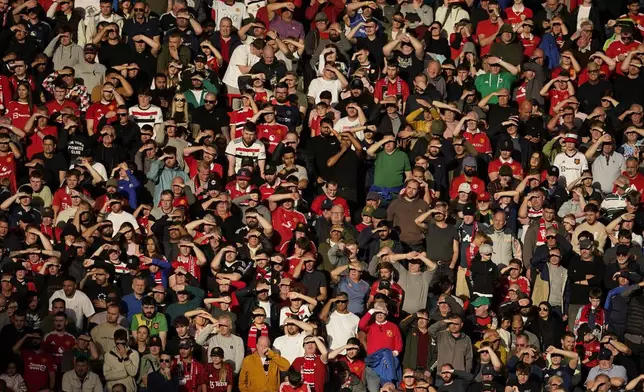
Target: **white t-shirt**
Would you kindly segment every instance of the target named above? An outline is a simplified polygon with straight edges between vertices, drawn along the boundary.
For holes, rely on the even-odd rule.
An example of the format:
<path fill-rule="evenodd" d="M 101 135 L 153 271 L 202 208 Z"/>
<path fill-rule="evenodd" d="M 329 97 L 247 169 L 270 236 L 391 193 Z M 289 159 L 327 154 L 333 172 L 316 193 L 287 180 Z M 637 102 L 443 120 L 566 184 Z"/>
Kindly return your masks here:
<path fill-rule="evenodd" d="M 67 297 L 62 289 L 53 293 L 49 300 L 49 310 L 52 310 L 52 301 L 59 298 L 65 300 L 66 312 L 71 321 L 74 322 L 78 330 L 82 330 L 83 326 L 84 318 L 90 318 L 95 312 L 92 302 L 86 294 L 76 289 L 74 296 L 70 298 Z"/>
<path fill-rule="evenodd" d="M 339 101 L 339 94 L 342 89 L 341 83 L 338 79 L 330 80 L 326 80 L 321 77 L 319 77 L 311 81 L 308 90 L 308 96 L 313 97 L 315 100 L 316 104 L 320 102 L 320 94 L 324 91 L 329 91 L 332 97 L 331 102 L 333 104 L 337 104 Z"/>
<path fill-rule="evenodd" d="M 578 151 L 573 156 L 568 156 L 566 152 L 559 153 L 555 158 L 553 165 L 559 168 L 560 172 L 560 175 L 566 179 L 566 184 L 570 184 L 579 178 L 584 170 L 588 169 L 588 164 L 585 155 Z"/>
<path fill-rule="evenodd" d="M 113 236 L 116 236 L 122 225 L 127 222 L 131 224 L 135 229 L 139 228 L 139 224 L 133 216 L 134 215 L 124 211 L 119 212 L 118 214 L 111 212 L 107 215 L 105 219 L 113 223 L 113 228 L 114 232 Z"/>
<path fill-rule="evenodd" d="M 351 132 L 350 128 L 357 126 L 360 126 L 359 116 L 354 120 L 352 120 L 348 117 L 343 117 L 338 120 L 335 124 L 333 128 L 339 133 L 346 132 Z M 362 141 L 364 139 L 364 135 L 363 130 L 359 132 L 354 132 L 354 134 L 358 139 Z"/>
<path fill-rule="evenodd" d="M 223 82 L 227 85 L 232 87 L 238 90 L 238 78 L 242 74 L 238 67 L 239 66 L 252 66 L 259 61 L 259 57 L 252 54 L 250 50 L 250 45 L 245 45 L 245 44 L 237 47 L 231 55 L 230 61 L 223 79 Z"/>
<path fill-rule="evenodd" d="M 356 336 L 358 332 L 358 325 L 360 318 L 353 313 L 341 314 L 334 310 L 329 316 L 329 321 L 326 326 L 328 338 L 330 342 L 330 350 L 334 350 L 346 344 L 348 339 Z"/>
<path fill-rule="evenodd" d="M 294 336 L 284 335 L 276 338 L 273 344 L 274 348 L 280 351 L 280 355 L 291 363 L 297 358 L 305 355 L 303 344 L 304 338 L 308 335 L 304 332 L 300 332 L 299 334 Z"/>
<path fill-rule="evenodd" d="M 228 6 L 224 1 L 220 0 L 214 0 L 211 9 L 215 12 L 215 30 L 218 31 L 222 18 L 228 17 L 232 20 L 232 24 L 238 31 L 241 27 L 242 20 L 248 18 L 249 16 L 246 5 L 240 2 L 235 2 L 232 6 Z"/>

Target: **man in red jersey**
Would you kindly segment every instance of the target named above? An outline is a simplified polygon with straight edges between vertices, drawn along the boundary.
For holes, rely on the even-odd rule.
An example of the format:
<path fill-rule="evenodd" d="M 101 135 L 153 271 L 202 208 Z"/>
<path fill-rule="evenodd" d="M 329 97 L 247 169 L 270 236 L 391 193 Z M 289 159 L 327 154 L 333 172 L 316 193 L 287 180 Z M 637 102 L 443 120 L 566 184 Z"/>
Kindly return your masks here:
<path fill-rule="evenodd" d="M 295 210 L 295 202 L 301 198 L 298 192 L 290 193 L 285 189 L 279 189 L 268 199 L 268 201 L 280 204 L 272 211 L 272 223 L 274 231 L 278 233 L 279 237 L 278 249 L 283 244 L 291 239 L 293 235 L 293 231 L 299 222 L 307 224 L 306 218 L 303 214 Z"/>
<path fill-rule="evenodd" d="M 35 110 L 31 117 L 27 122 L 25 126 L 25 131 L 29 136 L 29 142 L 27 145 L 26 154 L 28 159 L 31 159 L 34 154 L 43 152 L 43 141 L 44 137 L 50 135 L 58 138 L 58 129 L 54 126 L 49 124 L 49 113 L 52 113 L 45 107 L 40 107 Z"/>
<path fill-rule="evenodd" d="M 275 193 L 275 191 L 282 183 L 280 179 L 277 175 L 277 171 L 275 166 L 271 164 L 267 163 L 265 167 L 264 174 L 265 183 L 259 186 L 259 190 L 262 199 L 266 200 Z"/>
<path fill-rule="evenodd" d="M 88 134 L 91 136 L 97 131 L 96 127 L 103 116 L 107 116 L 108 120 L 107 123 L 110 124 L 118 119 L 116 115 L 116 110 L 118 106 L 125 105 L 125 101 L 115 88 L 111 82 L 106 82 L 102 87 L 101 100 L 89 106 L 86 115 L 86 121 Z"/>
<path fill-rule="evenodd" d="M 230 182 L 226 185 L 226 190 L 230 195 L 231 199 L 233 200 L 239 197 L 247 195 L 251 190 L 255 189 L 255 186 L 250 184 L 252 173 L 248 168 L 241 168 L 237 173 L 234 180 Z"/>
<path fill-rule="evenodd" d="M 179 354 L 174 363 L 173 370 L 178 375 L 179 387 L 179 392 L 206 392 L 207 388 L 208 375 L 206 374 L 205 367 L 193 357 L 193 344 L 192 339 L 182 339 L 179 343 Z"/>
<path fill-rule="evenodd" d="M 336 181 L 328 181 L 322 188 L 324 194 L 316 197 L 311 204 L 311 210 L 318 215 L 322 215 L 322 205 L 325 200 L 331 201 L 332 205 L 338 205 L 343 207 L 345 220 L 350 221 L 350 212 L 349 207 L 347 201 L 343 198 L 337 195 L 338 185 Z"/>
<path fill-rule="evenodd" d="M 327 371 L 328 353 L 325 345 L 319 336 L 308 336 L 304 338 L 304 356 L 296 358 L 291 365 L 293 369 L 300 372 L 303 382 L 311 387 L 315 391 L 323 391 L 326 378 Z"/>
<path fill-rule="evenodd" d="M 15 354 L 21 356 L 24 366 L 23 375 L 29 391 L 40 391 L 48 388 L 53 390 L 55 386 L 56 370 L 52 356 L 44 351 L 41 347 L 42 341 L 42 337 L 40 333 L 28 333 L 21 338 L 12 348 Z"/>
<path fill-rule="evenodd" d="M 75 168 L 67 172 L 65 178 L 65 185 L 57 190 L 54 194 L 52 203 L 52 207 L 57 216 L 59 212 L 63 211 L 72 206 L 72 197 L 80 197 L 81 190 L 78 186 L 79 182 L 80 174 Z M 90 194 L 84 189 L 82 191 L 87 197 Z"/>
<path fill-rule="evenodd" d="M 54 315 L 54 330 L 45 335 L 43 339 L 43 347 L 44 351 L 52 355 L 56 367 L 60 372 L 63 355 L 74 347 L 76 343 L 75 337 L 66 331 L 67 319 L 67 314 L 64 312 L 59 312 Z"/>
<path fill-rule="evenodd" d="M 5 133 L 0 133 L 0 179 L 5 178 L 9 179 L 9 188 L 12 193 L 16 192 L 16 158 L 20 159 L 20 154 L 16 146 L 11 141 L 9 135 Z"/>
<path fill-rule="evenodd" d="M 263 121 L 258 124 L 257 129 L 257 139 L 264 143 L 268 152 L 272 154 L 277 146 L 284 138 L 288 131 L 288 127 L 282 124 L 279 124 L 276 120 L 275 109 L 273 105 L 269 103 L 264 106 L 262 110 L 258 111 L 249 121 L 256 123 L 263 115 Z"/>
<path fill-rule="evenodd" d="M 80 112 L 77 104 L 71 100 L 65 98 L 68 90 L 67 85 L 63 82 L 58 82 L 54 84 L 53 94 L 54 98 L 46 103 L 45 105 L 50 113 L 52 114 L 57 112 L 61 112 L 63 108 L 71 108 L 76 116 L 80 116 Z"/>

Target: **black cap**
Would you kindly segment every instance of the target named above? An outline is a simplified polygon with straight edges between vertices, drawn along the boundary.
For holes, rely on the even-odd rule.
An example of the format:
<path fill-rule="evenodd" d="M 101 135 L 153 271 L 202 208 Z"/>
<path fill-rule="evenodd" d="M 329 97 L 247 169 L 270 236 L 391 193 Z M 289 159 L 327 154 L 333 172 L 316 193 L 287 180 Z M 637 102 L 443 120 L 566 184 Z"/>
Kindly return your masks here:
<path fill-rule="evenodd" d="M 372 214 L 372 218 L 379 219 L 386 219 L 387 217 L 387 210 L 384 208 L 380 207 L 376 209 L 375 209 L 373 213 Z"/>
<path fill-rule="evenodd" d="M 296 232 L 308 233 L 308 228 L 305 223 L 299 222 L 296 226 L 294 230 Z"/>
<path fill-rule="evenodd" d="M 475 207 L 471 204 L 469 204 L 465 206 L 463 210 L 463 215 L 466 216 L 474 216 L 476 212 L 476 211 Z"/>
<path fill-rule="evenodd" d="M 194 61 L 197 62 L 197 61 L 206 62 L 207 60 L 206 56 L 204 54 L 200 54 L 196 56 Z"/>
<path fill-rule="evenodd" d="M 215 347 L 210 351 L 210 355 L 211 357 L 216 356 L 223 358 L 224 358 L 224 350 L 220 347 Z"/>
<path fill-rule="evenodd" d="M 213 178 L 209 180 L 207 185 L 208 191 L 217 190 L 217 191 L 221 191 L 221 186 L 218 180 Z"/>
<path fill-rule="evenodd" d="M 350 83 L 350 89 L 363 89 L 364 87 L 362 80 L 358 79 L 353 79 Z"/>
<path fill-rule="evenodd" d="M 322 203 L 321 207 L 323 211 L 324 210 L 328 210 L 332 209 L 334 205 L 333 202 L 329 199 L 325 199 Z"/>
<path fill-rule="evenodd" d="M 266 164 L 264 171 L 265 174 L 275 174 L 277 171 L 276 167 L 274 165 L 270 164 Z"/>
<path fill-rule="evenodd" d="M 193 345 L 193 342 L 191 338 L 186 338 L 188 339 L 181 339 L 179 342 L 178 346 L 180 349 L 183 348 L 187 348 L 192 349 Z"/>
<path fill-rule="evenodd" d="M 627 245 L 621 244 L 616 247 L 616 254 L 619 255 L 628 255 L 629 253 L 629 248 Z"/>
<path fill-rule="evenodd" d="M 150 339 L 148 346 L 153 347 L 151 346 L 162 347 L 162 342 L 159 336 L 151 336 Z"/>
<path fill-rule="evenodd" d="M 612 353 L 609 349 L 605 348 L 602 348 L 598 356 L 598 360 L 610 360 L 612 357 Z"/>
<path fill-rule="evenodd" d="M 560 174 L 559 168 L 556 166 L 552 166 L 548 169 L 547 174 L 550 176 L 557 176 L 557 178 Z"/>
<path fill-rule="evenodd" d="M 499 150 L 502 151 L 512 151 L 514 150 L 514 146 L 512 142 L 513 141 L 507 140 L 509 139 L 504 139 L 501 143 L 499 147 Z"/>

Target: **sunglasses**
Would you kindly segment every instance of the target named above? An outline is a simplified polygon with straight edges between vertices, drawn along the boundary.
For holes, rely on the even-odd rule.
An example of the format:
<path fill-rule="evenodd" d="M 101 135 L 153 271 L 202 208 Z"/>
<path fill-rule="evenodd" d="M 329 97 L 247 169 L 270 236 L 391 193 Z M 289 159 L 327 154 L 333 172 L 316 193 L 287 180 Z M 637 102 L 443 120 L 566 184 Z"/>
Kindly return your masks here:
<path fill-rule="evenodd" d="M 334 302 L 344 304 L 348 303 L 348 300 L 338 300 Z"/>
<path fill-rule="evenodd" d="M 174 101 L 177 102 L 184 102 L 187 100 L 184 98 L 174 98 Z"/>
<path fill-rule="evenodd" d="M 160 361 L 159 359 L 160 363 L 171 363 L 171 359 L 160 359 Z"/>
<path fill-rule="evenodd" d="M 129 114 L 126 112 L 121 112 L 117 114 L 120 116 L 126 116 Z"/>
<path fill-rule="evenodd" d="M 144 12 L 145 10 L 145 8 L 134 8 L 134 11 L 139 12 Z"/>
<path fill-rule="evenodd" d="M 217 101 L 213 100 L 204 100 L 204 102 L 209 104 L 213 104 Z"/>

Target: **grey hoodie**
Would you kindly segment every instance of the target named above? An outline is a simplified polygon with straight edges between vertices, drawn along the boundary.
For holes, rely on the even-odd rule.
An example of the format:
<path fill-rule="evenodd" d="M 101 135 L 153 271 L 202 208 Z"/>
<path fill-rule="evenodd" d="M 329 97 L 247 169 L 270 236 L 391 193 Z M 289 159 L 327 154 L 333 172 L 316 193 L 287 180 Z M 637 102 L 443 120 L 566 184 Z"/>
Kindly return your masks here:
<path fill-rule="evenodd" d="M 79 63 L 84 62 L 84 57 L 83 48 L 76 44 L 71 44 L 67 46 L 59 45 L 58 40 L 54 39 L 47 46 L 44 51 L 45 54 L 52 59 L 55 70 L 61 70 L 62 68 L 67 66 L 72 67 L 76 67 Z"/>

